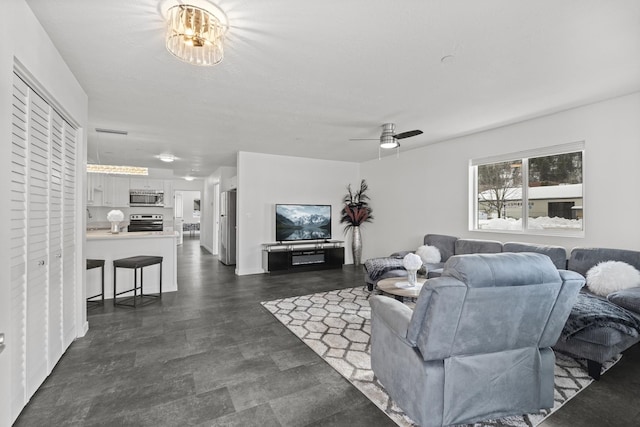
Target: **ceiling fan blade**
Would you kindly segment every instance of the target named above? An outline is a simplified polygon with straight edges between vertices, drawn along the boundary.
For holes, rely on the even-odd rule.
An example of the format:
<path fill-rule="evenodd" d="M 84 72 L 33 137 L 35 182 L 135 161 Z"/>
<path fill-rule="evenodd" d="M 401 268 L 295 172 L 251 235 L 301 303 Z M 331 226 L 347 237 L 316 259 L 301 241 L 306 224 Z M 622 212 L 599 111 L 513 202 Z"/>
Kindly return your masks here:
<path fill-rule="evenodd" d="M 411 131 L 403 132 L 394 136 L 397 139 L 402 139 L 419 135 L 423 133 L 423 131 L 419 130 L 413 130 Z"/>

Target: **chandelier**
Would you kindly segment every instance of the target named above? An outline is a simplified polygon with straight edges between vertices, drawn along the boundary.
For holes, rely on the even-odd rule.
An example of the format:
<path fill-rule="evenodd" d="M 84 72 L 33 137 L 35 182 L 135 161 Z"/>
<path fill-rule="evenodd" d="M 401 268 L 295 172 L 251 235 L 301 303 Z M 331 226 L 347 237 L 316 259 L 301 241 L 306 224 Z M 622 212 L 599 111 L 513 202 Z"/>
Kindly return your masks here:
<path fill-rule="evenodd" d="M 216 8 L 215 14 L 196 6 L 180 4 L 172 7 L 168 11 L 166 41 L 166 46 L 170 53 L 180 59 L 193 65 L 208 66 L 215 65 L 221 62 L 223 58 L 223 46 L 224 36 L 227 29 L 226 17 L 220 9 Z"/>

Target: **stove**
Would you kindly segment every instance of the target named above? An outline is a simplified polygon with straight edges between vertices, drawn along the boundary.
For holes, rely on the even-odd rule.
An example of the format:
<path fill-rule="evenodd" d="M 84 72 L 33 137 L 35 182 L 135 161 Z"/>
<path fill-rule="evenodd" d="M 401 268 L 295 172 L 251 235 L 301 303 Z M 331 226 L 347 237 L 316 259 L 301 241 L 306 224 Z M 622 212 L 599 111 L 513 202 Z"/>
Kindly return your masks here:
<path fill-rule="evenodd" d="M 163 214 L 131 214 L 128 228 L 128 232 L 155 231 L 163 231 Z"/>

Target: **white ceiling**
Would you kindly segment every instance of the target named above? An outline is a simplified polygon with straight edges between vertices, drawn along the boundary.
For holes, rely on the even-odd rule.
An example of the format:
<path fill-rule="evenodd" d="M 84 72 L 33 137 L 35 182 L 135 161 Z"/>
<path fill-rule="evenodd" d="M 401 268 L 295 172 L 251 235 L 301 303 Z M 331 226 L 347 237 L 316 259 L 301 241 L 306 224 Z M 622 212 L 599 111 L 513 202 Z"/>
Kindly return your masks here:
<path fill-rule="evenodd" d="M 165 49 L 163 13 L 178 0 L 26 0 L 89 97 L 89 159 L 106 164 L 122 164 L 174 169 L 175 176 L 207 176 L 220 166 L 235 166 L 236 152 L 245 151 L 358 162 L 378 158 L 377 141 L 348 141 L 352 138 L 378 138 L 383 122 L 395 122 L 397 132 L 420 128 L 425 134 L 402 140 L 401 152 L 444 140 L 640 90 L 640 0 L 403 0 L 326 0 L 320 1 L 280 0 L 221 0 L 217 3 L 226 12 L 230 24 L 223 63 L 213 67 L 196 67 L 177 60 Z M 97 134 L 95 128 L 127 130 L 128 136 Z M 180 158 L 168 165 L 153 157 L 168 152 Z M 192 0 L 187 3 L 206 6 L 206 0 Z"/>

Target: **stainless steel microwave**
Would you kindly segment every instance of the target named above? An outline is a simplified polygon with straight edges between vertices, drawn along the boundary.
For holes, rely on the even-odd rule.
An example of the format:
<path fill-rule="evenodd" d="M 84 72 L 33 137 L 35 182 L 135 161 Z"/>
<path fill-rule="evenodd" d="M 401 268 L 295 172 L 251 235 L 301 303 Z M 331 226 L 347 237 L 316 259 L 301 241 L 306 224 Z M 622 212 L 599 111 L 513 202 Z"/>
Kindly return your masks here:
<path fill-rule="evenodd" d="M 149 206 L 164 207 L 164 192 L 161 190 L 136 190 L 132 189 L 130 192 L 129 202 L 129 206 Z"/>

